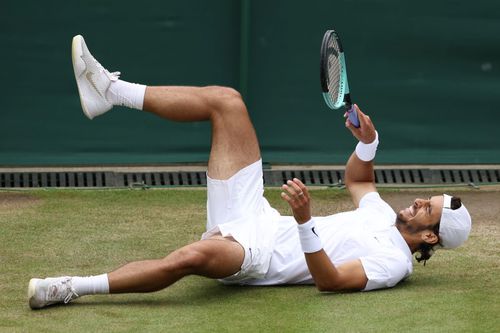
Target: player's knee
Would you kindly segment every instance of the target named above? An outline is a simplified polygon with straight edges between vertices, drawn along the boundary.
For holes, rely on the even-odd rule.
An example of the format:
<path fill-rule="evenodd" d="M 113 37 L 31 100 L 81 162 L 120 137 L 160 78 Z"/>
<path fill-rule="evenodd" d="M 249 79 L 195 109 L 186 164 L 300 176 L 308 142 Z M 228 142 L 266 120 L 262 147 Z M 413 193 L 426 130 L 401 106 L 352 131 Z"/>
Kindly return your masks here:
<path fill-rule="evenodd" d="M 234 89 L 229 87 L 215 86 L 211 86 L 205 88 L 210 95 L 210 101 L 209 103 L 213 110 L 216 115 L 224 117 L 247 112 L 243 99 L 241 95 L 238 91 Z"/>
<path fill-rule="evenodd" d="M 200 271 L 207 261 L 208 259 L 206 254 L 201 251 L 197 249 L 189 248 L 190 247 L 177 250 L 179 269 L 185 270 L 194 273 Z"/>
<path fill-rule="evenodd" d="M 241 94 L 235 89 L 230 87 L 222 86 L 210 86 L 203 88 L 205 89 L 211 93 L 215 98 L 224 100 L 227 99 L 235 99 L 242 100 Z"/>

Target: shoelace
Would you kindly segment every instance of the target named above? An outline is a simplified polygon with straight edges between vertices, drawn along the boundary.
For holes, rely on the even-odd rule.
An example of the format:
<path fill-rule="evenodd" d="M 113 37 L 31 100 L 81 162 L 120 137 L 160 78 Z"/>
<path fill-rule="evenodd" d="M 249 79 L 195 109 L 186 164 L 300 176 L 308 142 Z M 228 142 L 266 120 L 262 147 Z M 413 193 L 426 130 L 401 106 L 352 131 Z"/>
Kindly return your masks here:
<path fill-rule="evenodd" d="M 60 301 L 62 298 L 64 303 L 68 303 L 70 301 L 75 297 L 79 297 L 75 290 L 72 286 L 70 282 L 70 278 L 62 280 L 50 286 L 48 295 L 49 301 Z"/>
<path fill-rule="evenodd" d="M 96 66 L 101 72 L 105 73 L 108 78 L 112 81 L 114 81 L 118 80 L 121 74 L 122 73 L 118 71 L 114 72 L 110 72 L 101 65 L 96 59 L 92 57 L 92 59 Z"/>

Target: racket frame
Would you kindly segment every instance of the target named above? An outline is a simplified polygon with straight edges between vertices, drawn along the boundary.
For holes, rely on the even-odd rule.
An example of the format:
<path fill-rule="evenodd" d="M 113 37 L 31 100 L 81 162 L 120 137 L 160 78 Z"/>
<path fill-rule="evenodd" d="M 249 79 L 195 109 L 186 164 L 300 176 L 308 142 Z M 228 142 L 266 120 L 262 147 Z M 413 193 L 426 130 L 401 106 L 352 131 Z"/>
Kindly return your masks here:
<path fill-rule="evenodd" d="M 347 110 L 351 109 L 352 103 L 350 98 L 350 94 L 347 76 L 346 62 L 341 41 L 335 30 L 327 30 L 324 35 L 321 47 L 320 73 L 321 85 L 325 102 L 332 109 L 339 109 L 344 106 Z M 339 53 L 338 57 L 340 66 L 340 70 L 339 89 L 336 100 L 333 100 L 329 91 L 328 84 L 328 58 L 327 53 L 328 49 L 328 40 L 334 37 L 339 48 Z"/>
<path fill-rule="evenodd" d="M 335 30 L 327 30 L 324 35 L 321 46 L 320 69 L 320 78 L 323 97 L 328 107 L 336 110 L 344 107 L 347 113 L 348 118 L 355 127 L 359 127 L 359 120 L 351 101 L 347 75 L 347 71 L 345 58 L 341 41 L 339 36 Z M 333 100 L 328 87 L 328 58 L 327 54 L 328 48 L 328 42 L 331 38 L 335 38 L 336 41 L 339 48 L 339 53 L 338 57 L 340 66 L 339 88 L 336 100 Z"/>

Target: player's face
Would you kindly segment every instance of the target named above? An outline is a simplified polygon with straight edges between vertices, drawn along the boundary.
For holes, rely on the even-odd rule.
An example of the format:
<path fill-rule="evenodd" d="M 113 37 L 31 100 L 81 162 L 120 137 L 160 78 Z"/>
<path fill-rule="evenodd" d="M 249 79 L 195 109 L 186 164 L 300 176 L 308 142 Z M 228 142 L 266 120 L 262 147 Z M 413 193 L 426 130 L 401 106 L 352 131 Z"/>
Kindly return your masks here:
<path fill-rule="evenodd" d="M 417 198 L 412 205 L 407 208 L 401 210 L 398 214 L 398 219 L 408 225 L 421 230 L 424 229 L 432 229 L 433 226 L 440 221 L 444 198 L 441 194 L 438 196 L 433 196 L 427 199 L 423 199 Z"/>

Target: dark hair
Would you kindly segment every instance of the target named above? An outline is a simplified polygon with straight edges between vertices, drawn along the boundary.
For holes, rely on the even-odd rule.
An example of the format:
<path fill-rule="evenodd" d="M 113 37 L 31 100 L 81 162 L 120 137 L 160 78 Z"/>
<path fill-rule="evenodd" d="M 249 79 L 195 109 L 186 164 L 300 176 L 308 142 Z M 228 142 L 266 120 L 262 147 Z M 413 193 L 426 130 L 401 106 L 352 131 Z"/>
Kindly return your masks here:
<path fill-rule="evenodd" d="M 427 260 L 433 255 L 436 244 L 432 245 L 427 243 L 423 242 L 420 246 L 418 251 L 419 255 L 418 254 L 414 257 L 419 263 L 424 260 L 424 267 L 425 265 Z M 461 199 L 458 197 L 452 197 L 451 202 L 450 208 L 453 210 L 460 208 L 462 206 Z M 439 240 L 439 232 L 440 222 L 439 220 L 439 222 L 435 224 L 432 231 L 437 235 Z M 439 244 L 439 241 L 438 242 L 437 244 Z"/>
<path fill-rule="evenodd" d="M 452 197 L 451 202 L 451 209 L 454 210 L 455 210 L 461 207 L 462 205 L 461 199 L 458 197 Z"/>

